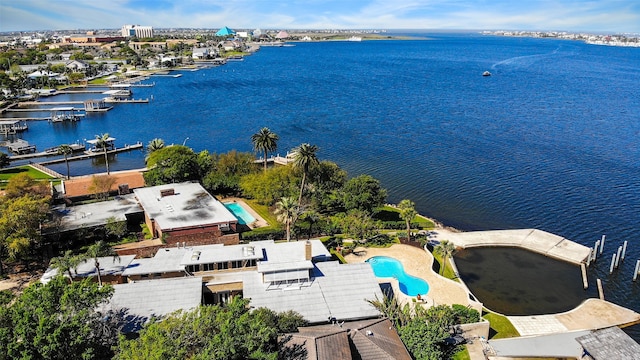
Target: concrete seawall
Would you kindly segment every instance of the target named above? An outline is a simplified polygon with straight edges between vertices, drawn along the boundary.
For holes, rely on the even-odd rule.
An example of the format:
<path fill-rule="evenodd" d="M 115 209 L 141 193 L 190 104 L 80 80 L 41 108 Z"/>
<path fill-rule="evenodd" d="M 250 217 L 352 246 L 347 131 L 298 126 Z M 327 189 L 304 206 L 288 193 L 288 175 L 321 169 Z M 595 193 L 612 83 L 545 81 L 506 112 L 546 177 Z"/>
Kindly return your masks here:
<path fill-rule="evenodd" d="M 515 230 L 501 230 L 466 232 L 452 232 L 437 230 L 438 233 L 437 238 L 441 241 L 446 239 L 453 243 L 458 247 L 466 248 L 499 246 L 504 247 L 517 247 L 532 251 L 556 259 L 578 265 L 585 263 L 590 253 L 590 248 L 559 236 L 541 230 L 533 229 L 519 229 Z"/>

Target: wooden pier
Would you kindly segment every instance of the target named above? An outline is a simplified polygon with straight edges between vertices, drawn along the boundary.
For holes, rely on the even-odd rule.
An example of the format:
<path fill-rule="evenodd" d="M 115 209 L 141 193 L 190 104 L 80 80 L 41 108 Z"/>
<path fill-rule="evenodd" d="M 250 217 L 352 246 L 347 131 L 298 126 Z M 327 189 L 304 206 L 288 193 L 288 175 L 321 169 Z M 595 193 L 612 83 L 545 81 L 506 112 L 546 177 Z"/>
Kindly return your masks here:
<path fill-rule="evenodd" d="M 87 159 L 100 156 L 104 156 L 104 152 L 100 151 L 95 152 L 91 151 L 86 151 L 81 155 L 73 156 L 66 159 L 69 161 L 83 160 Z M 107 151 L 107 154 L 115 154 L 143 148 L 142 142 L 138 142 L 138 143 L 130 145 L 126 145 L 123 147 Z M 61 159 L 56 159 L 40 162 L 38 163 L 41 165 L 47 165 L 61 163 L 66 160 L 62 157 Z"/>
<path fill-rule="evenodd" d="M 31 145 L 33 148 L 34 152 L 28 153 L 24 153 L 14 152 L 10 146 L 8 146 L 12 144 L 7 144 L 7 147 L 13 152 L 17 154 L 9 157 L 10 160 L 21 160 L 40 157 L 55 156 L 60 155 L 58 152 L 58 147 L 53 147 L 41 152 L 35 152 L 35 146 Z M 83 151 L 86 149 L 85 145 L 79 144 L 69 144 L 73 152 Z"/>
<path fill-rule="evenodd" d="M 104 102 L 105 101 L 107 103 L 148 103 L 149 101 L 149 99 L 125 99 L 109 98 L 105 98 Z"/>

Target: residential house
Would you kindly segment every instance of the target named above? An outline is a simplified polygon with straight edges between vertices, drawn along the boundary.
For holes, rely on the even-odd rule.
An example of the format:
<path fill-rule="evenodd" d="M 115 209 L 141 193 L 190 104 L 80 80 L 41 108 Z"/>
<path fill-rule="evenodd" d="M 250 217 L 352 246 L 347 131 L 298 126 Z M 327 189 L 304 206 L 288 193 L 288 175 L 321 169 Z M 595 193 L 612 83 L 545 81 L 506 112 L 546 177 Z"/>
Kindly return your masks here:
<path fill-rule="evenodd" d="M 162 239 L 167 245 L 172 246 L 179 242 L 191 244 L 209 244 L 214 243 L 237 244 L 240 236 L 236 233 L 238 220 L 223 204 L 212 196 L 199 183 L 183 182 L 143 188 L 133 190 L 144 211 L 145 222 L 153 236 Z"/>

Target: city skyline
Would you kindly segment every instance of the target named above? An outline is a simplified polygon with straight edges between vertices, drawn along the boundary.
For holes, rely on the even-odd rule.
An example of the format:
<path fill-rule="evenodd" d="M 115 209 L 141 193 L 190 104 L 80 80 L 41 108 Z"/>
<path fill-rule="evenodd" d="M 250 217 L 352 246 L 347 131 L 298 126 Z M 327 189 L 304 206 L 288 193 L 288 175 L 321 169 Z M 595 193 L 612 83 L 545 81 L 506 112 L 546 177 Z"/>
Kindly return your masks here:
<path fill-rule="evenodd" d="M 408 0 L 400 3 L 378 0 L 310 0 L 304 1 L 228 0 L 223 3 L 204 0 L 114 0 L 107 2 L 98 2 L 87 0 L 68 1 L 26 0 L 15 2 L 0 0 L 0 32 L 87 29 L 116 29 L 126 24 L 137 24 L 159 28 L 217 28 L 225 26 L 246 29 L 256 28 L 283 29 L 428 29 L 451 30 L 526 30 L 588 32 L 640 33 L 640 2 L 629 0 L 603 0 L 597 1 L 575 0 L 539 1 L 527 0 L 519 2 L 508 0 Z"/>

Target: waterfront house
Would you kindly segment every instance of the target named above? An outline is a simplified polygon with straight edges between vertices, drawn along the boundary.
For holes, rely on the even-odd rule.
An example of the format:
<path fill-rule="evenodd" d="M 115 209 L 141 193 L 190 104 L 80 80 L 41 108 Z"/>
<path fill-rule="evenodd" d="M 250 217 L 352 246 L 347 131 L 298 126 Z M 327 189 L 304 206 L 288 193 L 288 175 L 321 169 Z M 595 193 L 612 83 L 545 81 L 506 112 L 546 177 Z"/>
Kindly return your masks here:
<path fill-rule="evenodd" d="M 154 238 L 161 238 L 168 245 L 174 245 L 179 242 L 191 244 L 209 244 L 216 243 L 237 244 L 240 236 L 236 233 L 238 220 L 225 206 L 211 195 L 199 183 L 183 182 L 136 189 L 134 192 L 144 212 L 145 222 Z"/>
<path fill-rule="evenodd" d="M 89 64 L 81 60 L 70 60 L 65 63 L 65 68 L 73 72 L 79 72 L 83 73 L 86 72 L 89 67 Z"/>
<path fill-rule="evenodd" d="M 298 312 L 310 323 L 376 318 L 381 314 L 366 301 L 383 296 L 370 264 L 366 263 L 352 264 L 341 264 L 330 260 L 330 253 L 319 240 L 297 242 L 256 241 L 246 244 L 189 246 L 179 245 L 159 249 L 154 257 L 134 260 L 122 274 L 130 281 L 135 281 L 190 276 L 202 277 L 204 303 L 224 303 L 234 296 L 249 298 L 253 307 L 265 307 L 278 312 L 292 310 Z"/>

